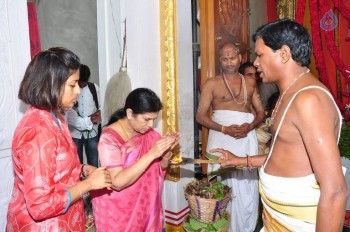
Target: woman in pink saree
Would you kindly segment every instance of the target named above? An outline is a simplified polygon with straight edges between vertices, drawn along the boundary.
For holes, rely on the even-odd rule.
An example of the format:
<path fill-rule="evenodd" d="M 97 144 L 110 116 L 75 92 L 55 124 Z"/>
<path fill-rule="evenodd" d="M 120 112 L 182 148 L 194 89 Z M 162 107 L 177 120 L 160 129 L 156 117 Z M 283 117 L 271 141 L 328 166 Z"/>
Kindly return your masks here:
<path fill-rule="evenodd" d="M 93 212 L 97 231 L 105 232 L 109 231 L 156 232 L 162 231 L 163 227 L 163 211 L 161 197 L 163 182 L 165 174 L 165 170 L 171 157 L 171 149 L 179 143 L 179 133 L 166 134 L 163 138 L 156 131 L 152 129 L 154 121 L 157 117 L 162 105 L 159 99 L 153 91 L 145 88 L 139 88 L 131 92 L 126 99 L 125 106 L 112 115 L 107 127 L 103 130 L 98 147 L 101 165 L 107 167 L 111 174 L 113 190 L 100 190 L 91 192 L 92 196 Z"/>

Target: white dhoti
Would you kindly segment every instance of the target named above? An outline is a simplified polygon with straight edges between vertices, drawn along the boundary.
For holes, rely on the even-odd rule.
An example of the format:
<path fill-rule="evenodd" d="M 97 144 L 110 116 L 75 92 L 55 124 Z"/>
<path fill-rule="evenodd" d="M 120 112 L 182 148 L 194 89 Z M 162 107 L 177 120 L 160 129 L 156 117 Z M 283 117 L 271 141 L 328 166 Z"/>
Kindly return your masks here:
<path fill-rule="evenodd" d="M 276 231 L 288 231 L 307 232 L 316 230 L 317 209 L 320 196 L 320 189 L 315 177 L 314 172 L 304 177 L 283 177 L 275 176 L 265 173 L 265 168 L 273 152 L 275 141 L 278 136 L 280 129 L 289 108 L 297 94 L 302 91 L 314 88 L 322 90 L 333 100 L 335 108 L 338 112 L 339 116 L 340 129 L 342 124 L 342 116 L 332 96 L 327 90 L 317 86 L 309 86 L 301 89 L 293 95 L 284 112 L 275 133 L 269 154 L 265 162 L 260 169 L 259 175 L 260 179 L 260 192 L 263 205 L 264 206 L 263 215 L 264 228 L 262 228 L 261 232 Z M 340 135 L 340 131 L 339 129 L 338 142 Z"/>
<path fill-rule="evenodd" d="M 228 210 L 231 215 L 231 221 L 230 232 L 250 232 L 254 231 L 257 222 L 259 201 L 258 184 L 258 178 L 257 169 L 248 170 L 247 168 L 243 170 L 237 170 L 230 172 L 226 172 L 218 177 L 218 180 L 231 187 L 233 198 L 231 202 L 228 206 Z M 208 139 L 207 152 L 211 149 L 216 148 L 222 148 L 231 152 L 240 157 L 246 157 L 246 155 L 258 155 L 258 144 L 255 130 L 249 132 L 246 138 L 237 139 L 217 131 L 210 130 Z M 229 126 L 233 124 L 239 125 L 252 122 L 254 118 L 253 114 L 227 110 L 215 110 L 213 113 L 212 120 L 223 126 Z M 220 165 L 208 165 L 208 172 L 213 172 L 220 168 Z M 220 156 L 220 154 L 212 154 L 215 155 Z"/>
<path fill-rule="evenodd" d="M 264 226 L 260 232 L 278 230 L 277 228 L 284 228 L 280 231 L 290 231 L 307 232 L 316 230 L 316 221 L 317 207 L 320 195 L 320 190 L 315 178 L 314 173 L 304 177 L 292 178 L 279 177 L 270 175 L 264 172 L 264 165 L 260 170 L 260 191 L 262 198 L 262 202 L 265 210 L 263 214 Z"/>

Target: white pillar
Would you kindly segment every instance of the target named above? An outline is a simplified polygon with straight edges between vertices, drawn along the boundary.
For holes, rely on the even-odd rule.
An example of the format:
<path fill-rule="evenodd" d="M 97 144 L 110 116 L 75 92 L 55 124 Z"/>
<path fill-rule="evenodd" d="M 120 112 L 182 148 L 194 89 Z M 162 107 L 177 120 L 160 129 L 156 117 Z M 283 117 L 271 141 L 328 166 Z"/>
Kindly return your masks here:
<path fill-rule="evenodd" d="M 18 91 L 19 85 L 24 75 L 25 69 L 30 60 L 30 50 L 27 5 L 27 0 L 0 0 L 0 78 L 2 83 L 0 86 L 0 162 L 0 174 L 1 178 L 0 185 L 0 231 L 5 231 L 7 219 L 7 209 L 11 196 L 13 184 L 13 172 L 11 158 L 11 145 L 14 131 L 26 108 L 18 99 Z"/>

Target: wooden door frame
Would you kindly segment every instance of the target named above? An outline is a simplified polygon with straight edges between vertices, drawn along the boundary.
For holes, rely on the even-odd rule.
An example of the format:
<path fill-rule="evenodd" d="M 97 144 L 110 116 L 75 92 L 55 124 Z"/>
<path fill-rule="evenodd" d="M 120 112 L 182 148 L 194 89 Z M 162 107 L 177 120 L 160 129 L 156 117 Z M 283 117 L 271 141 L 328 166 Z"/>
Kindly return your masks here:
<path fill-rule="evenodd" d="M 215 57 L 212 55 L 215 54 L 215 42 L 214 19 L 214 0 L 201 0 L 199 5 L 200 13 L 200 35 L 201 73 L 200 83 L 204 83 L 209 78 L 215 76 Z M 202 127 L 202 158 L 205 159 L 206 150 L 208 139 L 208 134 L 209 130 L 205 127 Z M 207 165 L 202 165 L 202 171 L 205 175 L 207 172 Z"/>
<path fill-rule="evenodd" d="M 215 32 L 215 18 L 214 5 L 217 0 L 200 0 L 200 6 L 199 4 L 200 14 L 200 36 L 201 70 L 201 74 L 200 83 L 204 84 L 208 78 L 215 77 L 216 73 L 216 69 L 215 65 L 217 53 L 216 55 L 215 51 L 217 44 Z M 207 144 L 209 130 L 202 126 L 202 158 L 205 159 Z M 243 40 L 237 42 L 243 42 L 246 47 L 249 47 L 249 39 L 243 38 L 245 36 L 241 36 Z M 248 58 L 249 51 L 246 48 L 242 55 L 245 62 Z M 248 16 L 243 17 L 243 24 L 248 26 Z M 242 35 L 248 34 L 248 27 L 242 29 Z M 206 174 L 207 172 L 207 165 L 203 165 L 203 173 Z M 211 114 L 211 110 L 209 110 L 208 114 Z M 243 7 L 247 8 L 248 4 Z"/>
<path fill-rule="evenodd" d="M 215 49 L 214 10 L 214 4 L 216 0 L 199 0 L 200 20 L 200 42 L 201 64 L 201 74 L 200 83 L 204 83 L 209 78 L 215 76 L 215 54 Z M 284 18 L 290 18 L 294 19 L 295 16 L 296 0 L 277 0 L 277 11 L 279 19 Z M 202 126 L 202 158 L 205 158 L 207 144 L 208 134 L 209 130 Z M 203 166 L 203 173 L 207 173 L 207 166 Z M 247 51 L 247 56 L 243 58 L 247 60 L 249 59 L 249 51 Z M 248 49 L 250 47 L 248 39 L 247 44 Z"/>

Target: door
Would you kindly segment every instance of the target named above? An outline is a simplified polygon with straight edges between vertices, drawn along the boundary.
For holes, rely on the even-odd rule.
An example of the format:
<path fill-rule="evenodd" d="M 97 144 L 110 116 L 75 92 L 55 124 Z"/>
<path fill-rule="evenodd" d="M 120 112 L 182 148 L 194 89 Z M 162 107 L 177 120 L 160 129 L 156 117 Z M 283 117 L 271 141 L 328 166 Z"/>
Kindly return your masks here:
<path fill-rule="evenodd" d="M 206 79 L 217 75 L 221 72 L 219 60 L 219 50 L 221 46 L 228 42 L 238 43 L 240 47 L 243 59 L 242 63 L 247 60 L 249 56 L 249 41 L 248 14 L 249 0 L 200 0 L 200 38 L 201 60 L 201 76 L 200 83 L 204 83 Z M 208 134 L 208 130 L 203 127 L 202 130 L 202 157 L 204 158 L 206 150 Z M 207 173 L 207 167 L 206 164 L 203 168 L 203 173 Z"/>

